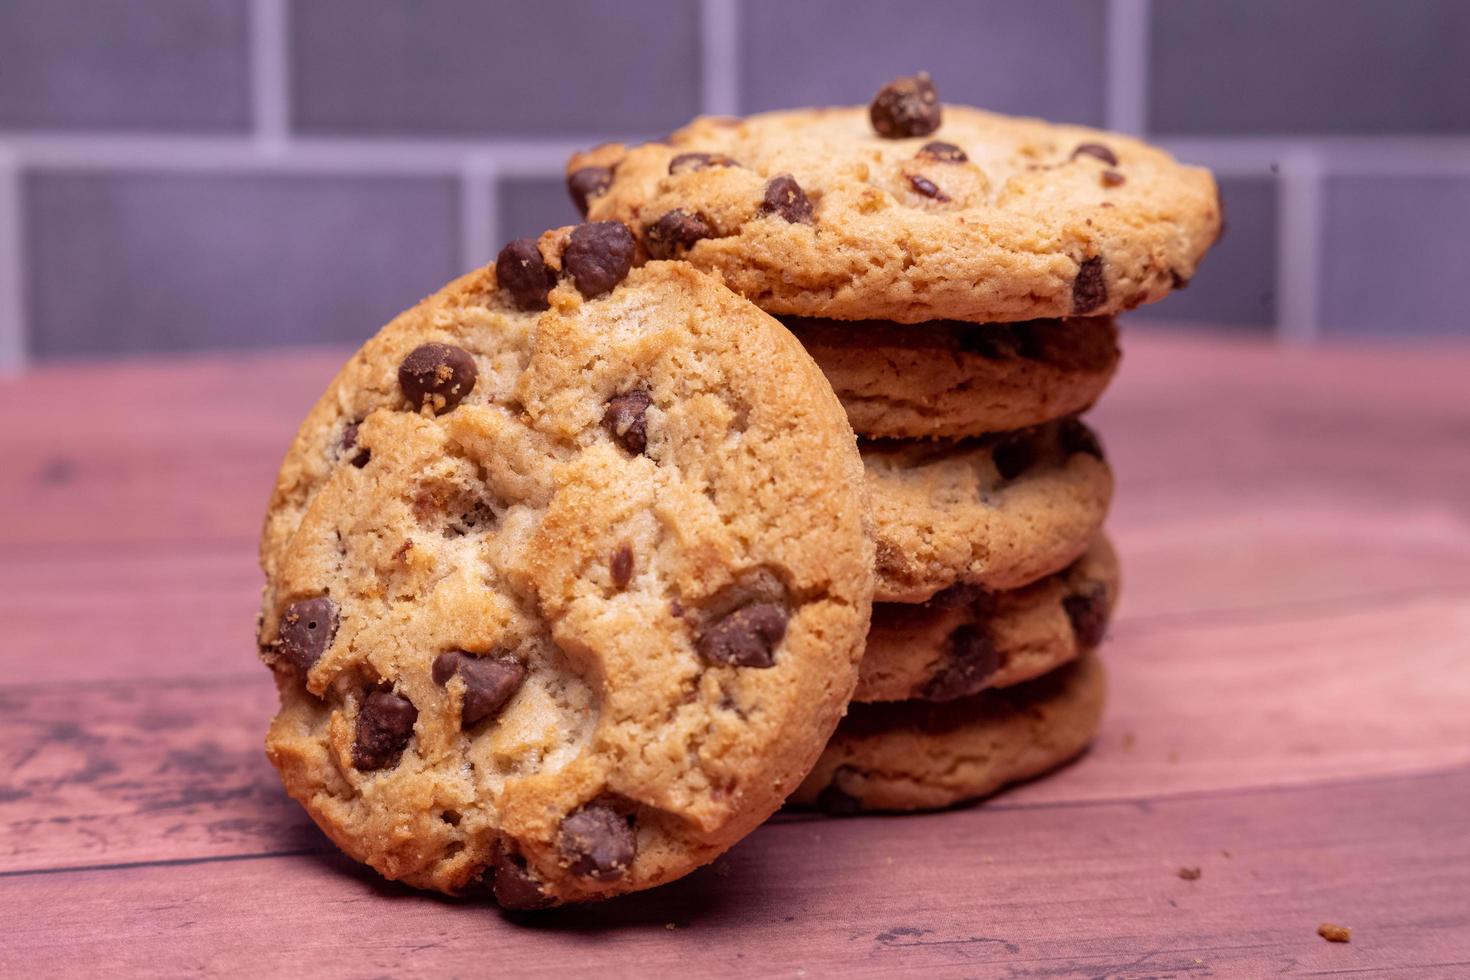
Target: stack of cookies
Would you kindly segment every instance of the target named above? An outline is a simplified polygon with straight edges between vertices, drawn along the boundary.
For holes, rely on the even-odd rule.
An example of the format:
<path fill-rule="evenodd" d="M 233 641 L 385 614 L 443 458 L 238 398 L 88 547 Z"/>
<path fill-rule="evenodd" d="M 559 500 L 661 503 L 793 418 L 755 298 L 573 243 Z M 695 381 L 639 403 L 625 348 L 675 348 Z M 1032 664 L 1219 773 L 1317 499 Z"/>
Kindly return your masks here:
<path fill-rule="evenodd" d="M 1114 484 L 1097 436 L 1077 418 L 1101 395 L 1119 363 L 1114 315 L 1186 285 L 1222 223 L 1213 177 L 1128 137 L 942 105 L 931 79 L 922 74 L 887 84 L 869 106 L 769 113 L 740 120 L 702 117 L 662 142 L 638 146 L 606 145 L 572 158 L 568 186 L 584 215 L 635 229 L 642 258 L 682 260 L 713 274 L 793 330 L 833 386 L 859 439 L 876 539 L 875 605 L 853 706 L 816 766 L 791 799 L 839 813 L 934 808 L 977 797 L 1078 755 L 1096 730 L 1103 701 L 1103 673 L 1094 655 L 1118 596 L 1119 564 L 1101 529 Z"/>
<path fill-rule="evenodd" d="M 1080 751 L 1096 727 L 1104 689 L 1095 658 L 1118 588 L 1117 562 L 1100 532 L 1113 484 L 1097 439 L 1077 418 L 1102 392 L 1118 362 L 1113 314 L 1185 283 L 1220 223 L 1212 179 L 1130 139 L 942 106 L 922 76 L 890 84 L 870 107 L 698 121 L 661 144 L 602 147 L 572 162 L 569 186 L 591 221 L 507 244 L 494 265 L 465 275 L 393 320 L 351 358 L 306 418 L 286 456 L 266 516 L 260 555 L 266 583 L 257 639 L 282 703 L 265 742 L 287 790 L 344 851 L 390 878 L 519 910 L 601 899 L 666 883 L 714 859 L 790 799 L 839 811 L 941 807 L 1046 769 Z"/>

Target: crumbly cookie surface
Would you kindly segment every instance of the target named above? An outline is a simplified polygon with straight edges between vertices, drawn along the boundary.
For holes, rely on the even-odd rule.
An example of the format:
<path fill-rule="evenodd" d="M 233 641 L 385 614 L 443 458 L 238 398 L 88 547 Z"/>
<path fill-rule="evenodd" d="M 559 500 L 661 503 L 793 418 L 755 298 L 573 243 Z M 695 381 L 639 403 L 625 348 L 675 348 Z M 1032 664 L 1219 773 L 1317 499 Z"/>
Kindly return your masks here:
<path fill-rule="evenodd" d="M 846 321 L 788 317 L 783 320 L 802 342 L 832 384 L 857 434 L 877 438 L 958 438 L 1025 428 L 1084 411 L 1100 396 L 1116 370 L 1120 356 L 1116 326 L 1110 317 L 1080 318 L 977 325 L 944 320 L 917 327 L 882 321 Z"/>
<path fill-rule="evenodd" d="M 874 518 L 877 549 L 877 602 L 920 603 L 955 583 L 966 583 L 993 591 L 1018 588 L 1065 568 L 1084 553 L 1102 525 L 1111 498 L 1113 478 L 1094 433 L 1073 417 L 1044 425 L 986 438 L 955 441 L 876 441 L 863 443 L 861 449 Z"/>
<path fill-rule="evenodd" d="M 631 148 L 611 143 L 571 158 L 568 181 L 593 218 L 622 220 L 639 231 L 641 247 L 656 257 L 686 257 L 771 312 L 852 320 L 879 318 L 907 323 L 953 318 L 977 323 L 1117 313 L 1155 300 L 1187 283 L 1222 226 L 1218 189 L 1208 170 L 1181 165 L 1158 148 L 1122 135 L 944 104 L 936 125 L 879 133 L 865 106 L 771 112 L 739 120 L 701 117 L 663 141 Z"/>
<path fill-rule="evenodd" d="M 510 245 L 498 265 L 465 276 L 394 320 L 352 357 L 307 417 L 285 459 L 270 506 L 260 552 L 267 579 L 259 638 L 282 697 L 266 746 L 288 789 L 341 848 L 391 878 L 451 893 L 486 891 L 515 909 L 599 898 L 666 882 L 712 859 L 770 814 L 810 767 L 850 697 L 868 621 L 874 553 L 865 526 L 860 462 L 841 408 L 808 356 L 778 323 L 692 267 L 658 261 L 630 271 L 632 239 L 609 226 L 581 226 Z"/>
<path fill-rule="evenodd" d="M 854 701 L 866 702 L 916 699 L 944 701 L 970 696 L 988 688 L 1012 686 L 1045 674 L 1096 647 L 1102 640 L 1119 595 L 1119 569 L 1116 556 L 1105 536 L 1099 536 L 1080 559 L 1064 570 L 1018 589 L 992 593 L 967 585 L 952 586 L 922 604 L 882 603 L 875 605 Z"/>
<path fill-rule="evenodd" d="M 817 806 L 832 814 L 937 809 L 988 795 L 1007 785 L 1046 772 L 1081 754 L 1097 731 L 1105 698 L 1105 676 L 1096 654 L 1092 654 L 1022 685 L 986 691 L 966 699 L 939 703 L 912 701 L 854 705 L 813 770 L 789 801 L 796 805 Z"/>

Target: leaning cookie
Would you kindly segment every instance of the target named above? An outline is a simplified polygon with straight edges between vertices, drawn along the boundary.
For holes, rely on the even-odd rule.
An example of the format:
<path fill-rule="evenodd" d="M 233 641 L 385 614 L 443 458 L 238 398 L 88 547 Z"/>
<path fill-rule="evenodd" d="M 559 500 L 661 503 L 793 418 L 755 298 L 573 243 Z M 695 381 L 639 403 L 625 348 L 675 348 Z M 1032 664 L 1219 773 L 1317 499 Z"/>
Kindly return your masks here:
<path fill-rule="evenodd" d="M 1116 556 L 1105 536 L 1098 536 L 1084 556 L 1063 571 L 1018 589 L 992 593 L 967 585 L 952 586 L 921 604 L 877 603 L 863 658 L 855 701 L 948 700 L 969 696 L 991 687 L 1006 687 L 1038 677 L 1080 656 L 1101 642 L 1119 595 L 1119 569 Z"/>
<path fill-rule="evenodd" d="M 924 76 L 891 83 L 871 106 L 771 112 L 742 119 L 699 118 L 664 141 L 630 148 L 610 144 L 571 158 L 567 177 L 575 199 L 595 218 L 622 220 L 638 230 L 641 248 L 653 257 L 681 257 L 723 276 L 728 285 L 771 312 L 848 320 L 884 319 L 907 323 L 952 319 L 978 323 L 1117 313 L 1156 300 L 1187 283 L 1222 227 L 1217 184 L 1207 170 L 1182 165 L 1160 150 L 1124 135 L 940 104 L 931 82 Z"/>
<path fill-rule="evenodd" d="M 986 438 L 947 442 L 887 441 L 863 443 L 861 450 L 875 523 L 878 571 L 875 598 L 880 602 L 918 603 L 959 582 L 994 591 L 1018 588 L 1065 568 L 1085 552 L 1103 523 L 1112 496 L 1112 475 L 1095 434 L 1074 417 L 1041 426 Z"/>
<path fill-rule="evenodd" d="M 813 770 L 789 800 L 793 804 L 819 807 L 832 814 L 936 809 L 989 795 L 1007 785 L 1044 773 L 1074 758 L 1084 750 L 1098 729 L 1105 697 L 1105 674 L 1095 654 L 1022 685 L 988 691 L 965 699 L 940 703 L 913 701 L 854 705 Z"/>
<path fill-rule="evenodd" d="M 625 228 L 606 222 L 512 243 L 496 265 L 458 280 L 394 320 L 353 356 L 306 419 L 281 468 L 260 549 L 267 580 L 259 639 L 282 698 L 266 744 L 287 788 L 338 846 L 388 877 L 454 894 L 487 891 L 511 909 L 596 899 L 661 884 L 707 862 L 759 824 L 800 780 L 824 745 L 852 690 L 869 614 L 874 550 L 866 535 L 860 463 L 843 412 L 814 364 L 779 323 L 688 265 L 657 262 L 632 270 L 633 242 Z"/>
<path fill-rule="evenodd" d="M 782 319 L 817 362 L 833 386 L 857 434 L 874 438 L 956 438 L 1026 428 L 1085 411 L 1103 393 L 1119 363 L 1117 330 L 1111 317 L 1094 317 L 982 325 L 943 321 L 912 327 L 880 321 L 855 322 L 793 317 Z"/>

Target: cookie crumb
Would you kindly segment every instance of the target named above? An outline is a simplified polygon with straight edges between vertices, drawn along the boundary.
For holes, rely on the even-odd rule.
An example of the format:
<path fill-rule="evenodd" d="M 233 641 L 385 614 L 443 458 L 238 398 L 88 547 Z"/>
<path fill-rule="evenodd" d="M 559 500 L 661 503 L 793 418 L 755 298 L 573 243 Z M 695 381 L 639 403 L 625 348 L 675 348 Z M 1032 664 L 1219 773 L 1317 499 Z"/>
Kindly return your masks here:
<path fill-rule="evenodd" d="M 1329 942 L 1338 943 L 1347 943 L 1351 941 L 1351 928 L 1339 925 L 1324 922 L 1317 927 L 1317 934 Z"/>
<path fill-rule="evenodd" d="M 669 922 L 664 925 L 665 929 L 669 931 L 674 931 L 677 927 L 674 922 Z"/>
<path fill-rule="evenodd" d="M 1177 871 L 1177 875 L 1182 879 L 1189 881 L 1198 880 L 1202 875 L 1202 871 L 1200 867 L 1181 866 Z"/>

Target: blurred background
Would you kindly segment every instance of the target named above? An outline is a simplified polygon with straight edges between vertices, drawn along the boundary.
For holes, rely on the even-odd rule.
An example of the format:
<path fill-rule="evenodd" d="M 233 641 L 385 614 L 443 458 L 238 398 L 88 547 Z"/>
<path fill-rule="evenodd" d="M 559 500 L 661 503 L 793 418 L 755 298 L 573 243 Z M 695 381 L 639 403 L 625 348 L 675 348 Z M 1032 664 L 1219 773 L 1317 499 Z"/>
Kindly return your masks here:
<path fill-rule="evenodd" d="M 600 140 L 657 137 L 699 113 L 738 113 L 815 103 L 865 103 L 889 76 L 929 69 L 946 100 L 1141 133 L 1221 176 L 1230 229 L 1189 290 L 1133 316 L 1185 329 L 1226 328 L 1296 343 L 1470 337 L 1466 234 L 1470 216 L 1470 4 L 1459 0 L 1029 0 L 664 0 L 509 3 L 480 0 L 0 0 L 0 365 L 202 350 L 358 342 L 393 314 L 459 272 L 492 259 L 502 241 L 576 219 L 560 180 L 566 154 Z"/>

